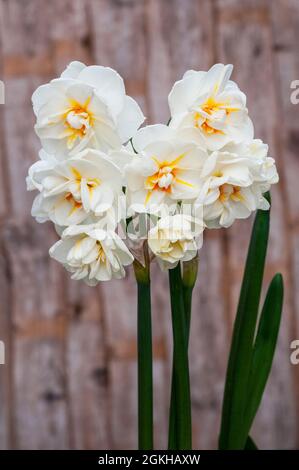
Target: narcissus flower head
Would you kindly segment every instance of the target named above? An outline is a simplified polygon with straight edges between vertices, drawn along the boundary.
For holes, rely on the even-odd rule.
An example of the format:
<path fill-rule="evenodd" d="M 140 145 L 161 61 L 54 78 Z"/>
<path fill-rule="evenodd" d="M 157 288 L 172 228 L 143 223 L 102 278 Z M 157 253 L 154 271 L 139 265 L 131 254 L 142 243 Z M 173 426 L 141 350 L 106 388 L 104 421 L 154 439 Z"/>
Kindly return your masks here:
<path fill-rule="evenodd" d="M 163 270 L 174 268 L 181 261 L 188 261 L 195 257 L 199 248 L 201 247 L 202 241 L 199 237 L 203 231 L 204 227 L 202 221 L 191 216 L 183 214 L 175 214 L 175 215 L 163 217 L 158 220 L 156 225 L 148 232 L 148 244 L 151 250 L 157 258 L 159 264 Z"/>
<path fill-rule="evenodd" d="M 187 142 L 183 137 L 179 138 L 178 133 L 164 125 L 153 125 L 140 129 L 133 139 L 133 146 L 137 154 L 125 169 L 127 184 L 127 188 L 129 211 L 134 212 L 147 212 L 151 213 L 159 211 L 162 204 L 172 205 L 178 201 L 193 201 L 200 193 L 200 173 L 203 162 L 207 154 L 193 142 Z"/>
<path fill-rule="evenodd" d="M 79 62 L 72 62 L 62 74 L 60 78 L 54 79 L 49 83 L 40 87 L 34 92 L 32 99 L 36 120 L 35 130 L 40 139 L 45 150 L 52 154 L 63 155 L 68 154 L 73 155 L 87 147 L 106 151 L 112 148 L 118 148 L 132 137 L 144 120 L 144 116 L 136 102 L 126 94 L 123 80 L 117 72 L 110 68 L 99 66 L 86 66 Z"/>
<path fill-rule="evenodd" d="M 199 199 L 204 208 L 204 220 L 209 228 L 228 227 L 233 223 L 235 219 L 241 219 L 249 217 L 252 212 L 258 209 L 269 210 L 269 202 L 264 198 L 264 193 L 269 190 L 271 185 L 278 182 L 278 176 L 274 160 L 267 156 L 268 146 L 259 140 L 254 140 L 248 143 L 239 144 L 231 143 L 226 146 L 221 150 L 213 152 L 206 161 L 201 174 L 203 182 L 202 191 Z"/>
<path fill-rule="evenodd" d="M 68 227 L 62 234 L 62 239 L 60 240 L 51 247 L 49 252 L 51 257 L 62 263 L 67 270 L 72 273 L 72 278 L 77 280 L 82 279 L 89 285 L 94 285 L 101 281 L 124 278 L 125 274 L 124 266 L 130 265 L 134 258 L 122 240 L 115 232 L 103 230 L 94 223 L 89 225 L 81 225 Z"/>
<path fill-rule="evenodd" d="M 215 64 L 208 72 L 190 70 L 186 72 L 181 80 L 175 83 L 170 93 L 168 98 L 171 115 L 170 127 L 177 129 L 188 128 L 194 129 L 199 141 L 204 138 L 206 144 L 209 149 L 215 150 L 220 148 L 231 140 L 238 142 L 253 138 L 253 125 L 248 115 L 248 111 L 246 107 L 246 96 L 241 92 L 236 83 L 229 79 L 233 69 L 232 65 Z"/>
<path fill-rule="evenodd" d="M 28 184 L 30 188 L 37 189 L 41 192 L 34 200 L 32 214 L 38 221 L 51 220 L 56 224 L 63 226 L 79 224 L 91 216 L 98 217 L 105 215 L 110 219 L 113 214 L 115 218 L 114 227 L 120 218 L 119 207 L 119 199 L 122 194 L 122 173 L 110 157 L 97 150 L 86 149 L 75 156 L 63 161 L 59 161 L 45 152 L 41 153 L 43 160 L 32 166 L 29 171 Z"/>

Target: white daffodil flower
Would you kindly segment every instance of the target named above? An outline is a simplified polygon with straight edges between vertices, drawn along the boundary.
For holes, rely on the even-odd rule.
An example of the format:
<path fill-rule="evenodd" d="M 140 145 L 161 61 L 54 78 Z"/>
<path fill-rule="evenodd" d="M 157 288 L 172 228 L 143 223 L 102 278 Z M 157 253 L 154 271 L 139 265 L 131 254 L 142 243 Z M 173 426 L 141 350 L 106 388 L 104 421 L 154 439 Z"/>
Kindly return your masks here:
<path fill-rule="evenodd" d="M 33 107 L 36 117 L 35 129 L 46 151 L 57 156 L 73 155 L 87 147 L 106 151 L 111 148 L 115 149 L 120 148 L 121 144 L 127 142 L 135 133 L 145 119 L 137 103 L 130 97 L 125 94 L 125 89 L 123 80 L 117 72 L 110 68 L 101 66 L 86 66 L 79 62 L 72 62 L 62 74 L 60 78 L 55 79 L 45 85 L 40 86 L 34 93 L 32 97 Z"/>
<path fill-rule="evenodd" d="M 121 217 L 120 204 L 122 193 L 122 174 L 119 168 L 102 151 L 87 149 L 64 161 L 57 161 L 52 156 L 42 153 L 43 160 L 34 164 L 29 170 L 29 175 L 27 179 L 27 185 L 29 189 L 38 189 L 41 193 L 35 198 L 32 209 L 32 214 L 40 222 L 51 219 L 55 224 L 66 226 L 81 223 L 90 216 L 101 217 L 105 216 L 107 224 L 112 224 L 113 229 Z"/>
<path fill-rule="evenodd" d="M 183 214 L 177 214 L 164 217 L 158 220 L 157 224 L 148 232 L 148 244 L 151 250 L 156 256 L 161 269 L 165 270 L 175 268 L 180 261 L 188 261 L 195 257 L 198 249 L 202 246 L 202 239 L 198 236 L 203 233 L 204 227 L 202 221 L 190 216 Z"/>
<path fill-rule="evenodd" d="M 186 72 L 181 80 L 175 83 L 170 93 L 168 98 L 171 115 L 170 127 L 177 129 L 188 128 L 193 128 L 197 136 L 199 143 L 203 137 L 207 146 L 211 150 L 215 150 L 219 149 L 232 140 L 238 142 L 249 140 L 253 138 L 253 125 L 248 115 L 248 111 L 246 107 L 246 98 L 245 94 L 241 92 L 235 82 L 229 80 L 233 67 L 232 65 L 215 64 L 208 72 L 190 70 Z"/>
<path fill-rule="evenodd" d="M 164 125 L 151 125 L 139 130 L 133 140 L 133 147 L 138 154 L 134 156 L 131 163 L 125 167 L 129 213 L 140 212 L 154 213 L 161 210 L 162 205 L 175 205 L 179 201 L 191 201 L 199 195 L 200 189 L 200 174 L 203 162 L 207 157 L 207 153 L 194 143 L 185 141 L 177 132 Z"/>
<path fill-rule="evenodd" d="M 62 263 L 67 270 L 72 273 L 71 278 L 77 280 L 81 279 L 91 286 L 95 285 L 100 281 L 104 281 L 123 278 L 125 274 L 124 266 L 130 265 L 134 258 L 122 240 L 115 232 L 102 230 L 96 224 L 91 225 L 81 225 L 68 227 L 62 234 L 62 239 L 55 243 L 50 249 L 49 253 L 51 257 Z"/>
<path fill-rule="evenodd" d="M 257 209 L 269 210 L 269 203 L 262 194 L 269 190 L 271 185 L 278 182 L 278 175 L 276 169 L 274 159 L 267 157 L 268 147 L 259 140 L 254 140 L 247 144 L 239 144 L 231 143 L 226 146 L 220 151 L 213 152 L 206 161 L 201 174 L 203 182 L 202 190 L 198 200 L 203 204 L 204 210 L 204 220 L 209 228 L 229 227 L 233 223 L 235 219 L 241 219 L 249 217 L 251 213 Z"/>

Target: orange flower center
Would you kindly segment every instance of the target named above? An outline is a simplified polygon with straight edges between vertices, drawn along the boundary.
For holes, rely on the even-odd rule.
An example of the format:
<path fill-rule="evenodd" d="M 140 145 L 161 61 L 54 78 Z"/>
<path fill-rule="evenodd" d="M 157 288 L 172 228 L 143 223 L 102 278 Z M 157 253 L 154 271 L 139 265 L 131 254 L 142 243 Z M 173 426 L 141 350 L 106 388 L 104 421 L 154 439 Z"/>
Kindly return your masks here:
<path fill-rule="evenodd" d="M 158 190 L 167 193 L 171 193 L 173 183 L 178 183 L 189 187 L 193 187 L 193 185 L 179 178 L 178 175 L 181 169 L 183 168 L 179 168 L 180 161 L 184 158 L 185 154 L 181 154 L 177 158 L 170 162 L 165 161 L 161 163 L 154 155 L 152 158 L 156 164 L 158 168 L 156 172 L 152 175 L 148 176 L 145 181 L 145 189 L 148 190 L 145 202 L 147 204 L 154 190 Z"/>
<path fill-rule="evenodd" d="M 225 134 L 222 130 L 218 129 L 213 126 L 213 119 L 223 119 L 227 117 L 231 112 L 238 111 L 238 109 L 230 107 L 227 103 L 217 101 L 213 95 L 207 99 L 203 105 L 201 105 L 199 110 L 194 112 L 194 126 L 197 128 L 201 128 L 205 133 L 210 134 Z"/>
<path fill-rule="evenodd" d="M 72 148 L 77 138 L 81 139 L 87 134 L 88 130 L 92 127 L 94 123 L 94 119 L 92 114 L 89 109 L 89 105 L 91 97 L 89 97 L 83 105 L 71 99 L 70 102 L 70 107 L 64 115 L 64 119 L 65 125 L 68 131 L 68 135 L 67 144 L 68 148 Z"/>
<path fill-rule="evenodd" d="M 241 188 L 239 186 L 235 186 L 227 184 L 225 184 L 219 187 L 220 194 L 219 197 L 220 202 L 224 203 L 228 201 L 230 199 L 234 201 L 235 202 L 239 202 L 244 200 L 244 198 L 241 192 Z"/>

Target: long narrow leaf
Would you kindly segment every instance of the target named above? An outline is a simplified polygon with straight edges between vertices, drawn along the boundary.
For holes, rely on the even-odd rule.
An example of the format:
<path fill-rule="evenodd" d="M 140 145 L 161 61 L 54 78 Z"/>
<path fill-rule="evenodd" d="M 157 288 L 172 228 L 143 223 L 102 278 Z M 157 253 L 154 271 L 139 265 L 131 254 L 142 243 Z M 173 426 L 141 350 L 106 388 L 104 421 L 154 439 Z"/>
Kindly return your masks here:
<path fill-rule="evenodd" d="M 276 274 L 273 278 L 269 287 L 262 311 L 258 330 L 255 342 L 253 354 L 251 371 L 249 380 L 248 395 L 248 401 L 245 414 L 249 430 L 253 421 L 261 401 L 271 368 L 273 360 L 280 325 L 283 301 L 283 280 L 281 274 Z"/>
<path fill-rule="evenodd" d="M 248 431 L 245 427 L 244 413 L 246 404 L 248 382 L 252 357 L 252 351 L 262 284 L 268 239 L 270 216 L 269 211 L 258 211 L 255 220 L 252 232 L 245 268 L 237 313 L 234 328 L 226 379 L 219 444 L 220 449 L 244 449 Z"/>
<path fill-rule="evenodd" d="M 251 437 L 249 435 L 246 441 L 245 448 L 245 450 L 258 450 L 258 449 L 255 443 Z"/>

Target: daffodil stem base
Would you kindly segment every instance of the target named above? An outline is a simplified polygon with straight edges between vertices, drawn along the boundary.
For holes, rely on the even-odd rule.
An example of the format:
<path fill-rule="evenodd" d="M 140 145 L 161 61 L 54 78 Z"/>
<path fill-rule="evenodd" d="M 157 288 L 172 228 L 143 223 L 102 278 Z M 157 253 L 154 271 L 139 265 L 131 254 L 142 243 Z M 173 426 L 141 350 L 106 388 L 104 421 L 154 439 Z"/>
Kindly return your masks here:
<path fill-rule="evenodd" d="M 184 303 L 184 290 L 181 275 L 181 269 L 179 264 L 176 268 L 169 270 L 169 279 L 171 300 L 173 335 L 173 365 L 172 392 L 170 408 L 169 433 L 169 448 L 179 450 L 192 449 L 192 444 L 191 402 L 190 393 L 189 366 L 188 361 L 188 342 L 191 308 L 186 318 Z M 186 295 L 189 296 L 190 292 L 186 291 Z"/>
<path fill-rule="evenodd" d="M 192 299 L 192 295 L 194 286 L 197 278 L 198 268 L 198 257 L 196 256 L 195 258 L 188 262 L 183 263 L 183 274 L 181 279 L 183 292 L 184 306 L 185 323 L 186 327 L 187 347 L 188 349 L 190 326 L 191 319 Z M 177 449 L 176 426 L 176 405 L 174 375 L 174 370 L 172 370 L 171 398 L 170 405 L 169 426 L 169 430 L 168 447 L 171 451 Z"/>
<path fill-rule="evenodd" d="M 150 286 L 149 265 L 143 267 L 135 260 L 134 267 L 137 283 L 138 295 L 137 318 L 138 342 L 138 446 L 140 450 L 149 450 L 153 449 L 153 390 L 152 365 L 152 336 L 151 313 L 151 303 Z"/>

